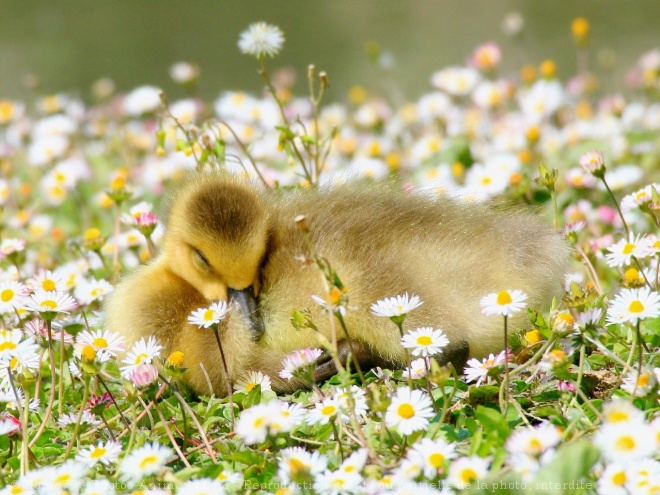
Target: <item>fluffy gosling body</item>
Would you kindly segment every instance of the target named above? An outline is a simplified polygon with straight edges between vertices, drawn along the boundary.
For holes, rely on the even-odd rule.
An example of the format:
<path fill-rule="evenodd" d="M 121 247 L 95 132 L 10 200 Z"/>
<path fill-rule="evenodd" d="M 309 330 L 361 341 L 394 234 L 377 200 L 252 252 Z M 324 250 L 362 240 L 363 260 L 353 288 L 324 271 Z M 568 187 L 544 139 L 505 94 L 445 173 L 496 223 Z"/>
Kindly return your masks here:
<path fill-rule="evenodd" d="M 308 310 L 323 336 L 330 339 L 330 319 L 310 295 L 324 295 L 323 277 L 315 265 L 301 262 L 301 257 L 308 253 L 304 237 L 293 218 L 304 214 L 311 227 L 309 234 L 316 253 L 328 261 L 346 286 L 350 309 L 344 317 L 352 339 L 359 343 L 364 364 L 405 365 L 405 354 L 397 327 L 388 319 L 371 315 L 370 306 L 379 299 L 405 293 L 418 295 L 424 304 L 410 313 L 404 322 L 407 331 L 424 325 L 442 329 L 451 341 L 439 359 L 461 366 L 468 357 L 482 357 L 503 348 L 503 320 L 481 314 L 480 300 L 484 295 L 506 289 L 519 289 L 528 294 L 530 307 L 548 306 L 553 296 L 560 295 L 569 252 L 561 239 L 544 221 L 527 212 L 503 212 L 476 204 L 461 204 L 445 199 L 434 200 L 381 186 L 346 186 L 324 190 L 266 191 L 242 179 L 218 173 L 195 174 L 172 195 L 162 255 L 120 282 L 105 308 L 108 328 L 125 336 L 131 343 L 144 336 L 155 335 L 170 353 L 178 349 L 186 353 L 187 381 L 197 393 L 226 394 L 225 380 L 213 332 L 190 325 L 186 319 L 192 311 L 217 299 L 231 299 L 246 290 L 258 293 L 259 318 L 245 302 L 232 305 L 228 321 L 220 330 L 231 379 L 235 380 L 251 369 L 270 375 L 275 391 L 289 391 L 302 385 L 279 378 L 283 357 L 297 349 L 320 346 L 315 331 L 295 329 L 290 322 L 292 310 Z M 526 315 L 522 313 L 510 319 L 511 329 L 524 329 Z M 338 324 L 338 339 L 345 338 Z"/>

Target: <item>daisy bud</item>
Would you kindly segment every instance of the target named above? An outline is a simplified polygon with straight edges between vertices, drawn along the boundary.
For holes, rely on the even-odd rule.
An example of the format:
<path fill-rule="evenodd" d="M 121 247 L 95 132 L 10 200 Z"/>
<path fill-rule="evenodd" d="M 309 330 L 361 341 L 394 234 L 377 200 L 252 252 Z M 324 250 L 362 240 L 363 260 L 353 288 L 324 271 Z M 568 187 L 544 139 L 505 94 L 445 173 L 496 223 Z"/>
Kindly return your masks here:
<path fill-rule="evenodd" d="M 605 171 L 604 156 L 602 151 L 593 150 L 582 155 L 579 159 L 579 164 L 586 172 L 590 173 L 596 177 L 600 178 L 604 178 Z"/>
<path fill-rule="evenodd" d="M 153 383 L 157 380 L 158 376 L 158 370 L 155 365 L 146 363 L 142 363 L 136 368 L 130 374 L 129 378 L 134 385 L 138 388 L 143 388 Z"/>
<path fill-rule="evenodd" d="M 100 249 L 105 243 L 105 239 L 98 228 L 91 228 L 86 230 L 83 236 L 83 246 L 87 249 L 92 251 L 96 251 Z"/>
<path fill-rule="evenodd" d="M 587 46 L 589 42 L 589 33 L 590 27 L 589 23 L 584 17 L 579 17 L 574 19 L 571 25 L 571 31 L 575 42 L 577 46 L 582 48 Z"/>
<path fill-rule="evenodd" d="M 156 227 L 158 220 L 158 215 L 151 212 L 142 212 L 136 219 L 137 227 L 140 233 L 146 237 L 148 237 L 152 234 Z"/>

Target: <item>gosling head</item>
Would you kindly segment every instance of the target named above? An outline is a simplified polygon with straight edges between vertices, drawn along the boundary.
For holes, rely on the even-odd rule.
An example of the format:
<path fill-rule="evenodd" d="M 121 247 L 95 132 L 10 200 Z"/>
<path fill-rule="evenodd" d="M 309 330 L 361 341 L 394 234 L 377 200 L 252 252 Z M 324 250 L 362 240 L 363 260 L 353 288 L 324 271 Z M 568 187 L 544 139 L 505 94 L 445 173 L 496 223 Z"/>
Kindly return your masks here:
<path fill-rule="evenodd" d="M 198 175 L 178 190 L 173 197 L 167 221 L 164 242 L 164 257 L 170 270 L 193 286 L 209 301 L 227 300 L 232 292 L 253 290 L 252 295 L 257 291 L 260 267 L 265 255 L 269 238 L 270 222 L 267 208 L 261 195 L 253 188 L 230 176 L 209 173 Z"/>

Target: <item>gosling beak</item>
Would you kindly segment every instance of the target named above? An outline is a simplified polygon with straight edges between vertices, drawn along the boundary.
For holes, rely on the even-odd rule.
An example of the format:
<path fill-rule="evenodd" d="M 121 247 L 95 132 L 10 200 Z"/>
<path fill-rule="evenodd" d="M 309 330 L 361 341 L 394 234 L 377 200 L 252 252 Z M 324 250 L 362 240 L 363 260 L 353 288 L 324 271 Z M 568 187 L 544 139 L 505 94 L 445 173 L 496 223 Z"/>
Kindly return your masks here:
<path fill-rule="evenodd" d="M 247 318 L 250 331 L 254 340 L 259 340 L 265 331 L 264 323 L 259 311 L 257 299 L 256 299 L 253 286 L 249 286 L 247 289 L 239 290 L 228 288 L 228 300 Z"/>

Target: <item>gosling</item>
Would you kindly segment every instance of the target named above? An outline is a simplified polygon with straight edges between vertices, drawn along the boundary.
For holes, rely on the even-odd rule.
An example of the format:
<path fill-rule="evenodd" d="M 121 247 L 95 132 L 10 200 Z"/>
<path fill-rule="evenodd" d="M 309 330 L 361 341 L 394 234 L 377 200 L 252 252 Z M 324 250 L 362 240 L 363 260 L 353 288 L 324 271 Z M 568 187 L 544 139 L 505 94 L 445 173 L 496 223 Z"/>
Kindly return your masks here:
<path fill-rule="evenodd" d="M 219 331 L 231 380 L 241 379 L 250 369 L 270 376 L 274 390 L 286 393 L 304 384 L 279 377 L 283 359 L 294 350 L 319 346 L 318 336 L 312 329 L 297 330 L 290 324 L 293 310 L 307 311 L 321 334 L 330 340 L 330 318 L 312 296 L 325 294 L 323 275 L 313 263 L 304 262 L 309 252 L 304 235 L 293 220 L 303 214 L 310 227 L 308 236 L 318 256 L 328 261 L 346 288 L 349 308 L 344 317 L 357 358 L 363 366 L 403 367 L 406 356 L 397 327 L 388 319 L 371 315 L 370 305 L 381 299 L 405 293 L 417 295 L 424 302 L 405 319 L 405 330 L 426 326 L 442 329 L 450 341 L 439 360 L 453 363 L 460 371 L 468 357 L 482 357 L 503 348 L 502 320 L 482 314 L 479 302 L 484 295 L 506 289 L 519 289 L 527 294 L 530 307 L 547 307 L 554 296 L 560 295 L 568 258 L 567 245 L 545 222 L 528 212 L 505 212 L 477 204 L 467 204 L 406 193 L 389 185 L 357 185 L 317 190 L 269 191 L 243 179 L 221 173 L 194 173 L 171 196 L 167 210 L 163 253 L 151 263 L 122 280 L 105 306 L 108 329 L 123 335 L 131 343 L 153 334 L 164 347 L 164 355 L 177 350 L 184 352 L 189 386 L 197 393 L 225 395 L 227 390 L 220 354 L 212 331 L 193 327 L 187 320 L 191 312 L 218 300 L 229 300 L 231 308 L 227 321 Z M 326 355 L 315 376 L 323 380 L 337 370 Z M 510 329 L 524 329 L 526 314 L 520 313 L 510 319 Z M 343 361 L 349 353 L 345 334 L 336 326 Z"/>

